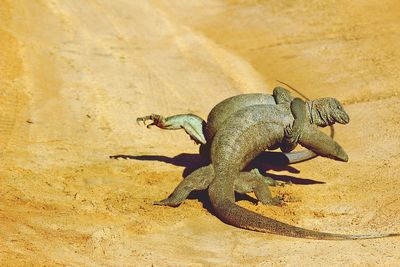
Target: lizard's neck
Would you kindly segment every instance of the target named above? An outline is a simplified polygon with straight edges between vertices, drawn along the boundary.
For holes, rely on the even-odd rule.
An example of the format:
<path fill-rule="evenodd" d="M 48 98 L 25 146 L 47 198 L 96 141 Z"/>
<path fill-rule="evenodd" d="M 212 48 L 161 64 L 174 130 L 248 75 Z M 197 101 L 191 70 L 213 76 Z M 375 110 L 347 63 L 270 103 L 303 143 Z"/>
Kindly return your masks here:
<path fill-rule="evenodd" d="M 326 113 L 326 111 L 321 109 L 316 103 L 318 103 L 318 100 L 311 100 L 306 102 L 306 109 L 307 111 L 310 124 L 313 124 L 318 126 L 323 127 L 333 124 L 334 123 L 330 123 L 330 121 Z"/>
<path fill-rule="evenodd" d="M 307 116 L 309 120 L 310 125 L 311 124 L 314 124 L 312 114 L 312 101 L 310 100 L 306 102 L 306 110 Z"/>

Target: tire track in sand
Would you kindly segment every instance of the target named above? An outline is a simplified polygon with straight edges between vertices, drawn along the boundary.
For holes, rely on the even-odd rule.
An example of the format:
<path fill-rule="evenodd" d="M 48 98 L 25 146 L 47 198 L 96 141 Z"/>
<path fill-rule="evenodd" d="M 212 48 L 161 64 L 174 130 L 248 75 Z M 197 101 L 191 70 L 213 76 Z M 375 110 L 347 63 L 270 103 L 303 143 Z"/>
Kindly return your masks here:
<path fill-rule="evenodd" d="M 0 1 L 0 15 L 2 18 L 2 22 L 0 25 L 0 49 L 0 146 L 2 153 L 6 150 L 14 131 L 14 130 L 18 116 L 26 101 L 26 97 L 23 91 L 24 83 L 22 78 L 23 70 L 22 60 L 20 56 L 20 44 L 16 38 L 7 29 L 11 18 L 10 13 L 11 9 L 7 1 Z"/>

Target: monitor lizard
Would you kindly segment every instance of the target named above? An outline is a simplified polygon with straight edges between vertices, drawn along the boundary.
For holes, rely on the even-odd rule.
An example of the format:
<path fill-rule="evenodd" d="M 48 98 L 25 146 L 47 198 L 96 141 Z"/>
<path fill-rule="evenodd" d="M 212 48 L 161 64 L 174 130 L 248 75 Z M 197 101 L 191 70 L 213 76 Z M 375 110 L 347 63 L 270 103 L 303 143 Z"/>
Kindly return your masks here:
<path fill-rule="evenodd" d="M 156 126 L 162 129 L 173 130 L 184 129 L 185 131 L 195 143 L 200 144 L 200 153 L 206 161 L 209 157 L 209 149 L 212 138 L 226 119 L 234 113 L 243 108 L 254 105 L 273 105 L 283 103 L 290 103 L 292 113 L 295 117 L 293 127 L 288 126 L 285 130 L 287 138 L 283 141 L 280 147 L 287 159 L 289 164 L 297 163 L 311 159 L 318 156 L 310 150 L 306 150 L 287 153 L 294 149 L 297 143 L 297 140 L 301 132 L 302 122 L 305 118 L 297 111 L 304 103 L 301 99 L 292 97 L 289 91 L 282 87 L 275 87 L 272 95 L 260 93 L 244 94 L 234 96 L 226 99 L 217 104 L 210 112 L 207 119 L 207 122 L 200 117 L 194 114 L 180 114 L 167 117 L 157 114 L 153 114 L 137 118 L 136 121 L 145 123 L 149 120 L 153 121 L 146 127 Z M 311 101 L 306 102 L 311 104 Z M 333 131 L 331 135 L 333 138 Z"/>
<path fill-rule="evenodd" d="M 277 105 L 256 105 L 245 108 L 230 116 L 216 133 L 211 144 L 211 160 L 214 171 L 214 177 L 208 189 L 210 200 L 217 216 L 224 222 L 242 228 L 251 230 L 301 238 L 338 240 L 345 239 L 363 239 L 396 236 L 400 234 L 386 234 L 350 235 L 327 233 L 310 230 L 290 225 L 258 214 L 241 207 L 235 204 L 234 187 L 235 178 L 246 165 L 260 153 L 265 150 L 280 144 L 284 138 L 284 129 L 294 121 L 288 104 L 279 104 Z M 303 146 L 322 156 L 336 160 L 346 162 L 349 158 L 340 145 L 327 135 L 318 130 L 317 126 L 323 126 L 331 125 L 335 120 L 332 108 L 337 109 L 341 107 L 328 105 L 321 107 L 307 105 L 306 116 L 309 120 L 304 123 L 303 130 L 298 141 Z"/>
<path fill-rule="evenodd" d="M 263 216 L 235 205 L 234 190 L 239 190 L 236 182 L 243 174 L 242 169 L 258 154 L 265 150 L 281 144 L 285 138 L 285 128 L 293 124 L 294 117 L 288 103 L 274 105 L 255 105 L 244 108 L 228 117 L 215 134 L 211 147 L 211 159 L 212 165 L 204 167 L 202 175 L 198 175 L 199 178 L 215 173 L 208 188 L 210 199 L 218 217 L 226 223 L 246 229 L 283 235 L 294 237 L 316 239 L 331 239 L 335 240 L 348 239 L 362 239 L 395 236 L 399 234 L 343 235 L 313 231 L 283 223 Z M 332 124 L 337 121 L 348 121 L 348 116 L 340 117 L 337 111 L 343 109 L 337 101 L 323 101 L 319 103 L 308 103 L 305 110 L 307 120 L 303 126 L 303 130 L 298 140 L 300 144 L 322 156 L 341 161 L 347 161 L 348 157 L 344 150 L 331 138 L 318 130 L 316 125 L 323 127 Z M 199 180 L 204 182 L 205 178 Z"/>
<path fill-rule="evenodd" d="M 295 109 L 293 105 L 297 100 L 295 99 L 291 102 L 282 102 L 290 104 L 290 111 L 294 119 L 294 113 L 297 114 L 301 122 L 308 121 L 321 127 L 332 125 L 337 122 L 343 124 L 349 123 L 349 117 L 339 101 L 334 98 L 323 98 L 308 102 L 304 105 L 299 105 Z M 256 168 L 249 172 L 240 171 L 239 175 L 235 177 L 234 183 L 235 191 L 242 194 L 247 193 L 254 192 L 257 199 L 264 204 L 277 205 L 281 205 L 283 200 L 280 196 L 272 197 L 271 193 L 268 186 L 278 184 L 273 178 L 262 176 Z M 214 170 L 211 163 L 194 171 L 183 180 L 179 184 L 168 198 L 153 203 L 157 205 L 178 206 L 185 200 L 192 191 L 199 190 L 203 190 L 208 188 L 214 177 Z M 227 117 L 223 120 L 218 120 L 210 119 L 210 126 L 207 130 L 211 131 L 208 135 L 213 137 L 224 124 L 229 121 Z M 263 107 L 268 108 L 265 102 L 257 106 L 254 112 L 259 112 Z M 221 113 L 226 115 L 226 112 L 220 112 L 220 108 L 214 108 L 209 114 Z M 241 112 L 247 108 L 244 108 L 233 113 L 237 116 L 241 116 Z M 283 143 L 287 138 L 287 134 L 286 130 L 284 134 Z M 273 147 L 268 148 L 273 149 L 281 143 L 276 143 Z M 292 128 L 290 123 L 285 129 Z M 217 118 L 216 114 L 210 117 Z M 312 114 L 308 118 L 307 114 Z"/>

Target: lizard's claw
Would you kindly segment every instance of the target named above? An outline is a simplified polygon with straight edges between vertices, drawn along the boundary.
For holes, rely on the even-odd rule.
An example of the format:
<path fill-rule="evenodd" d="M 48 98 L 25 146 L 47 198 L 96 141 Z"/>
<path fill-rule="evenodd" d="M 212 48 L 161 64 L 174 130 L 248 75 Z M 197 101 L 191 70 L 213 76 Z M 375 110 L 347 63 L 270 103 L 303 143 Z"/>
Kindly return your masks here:
<path fill-rule="evenodd" d="M 180 205 L 181 203 L 182 202 L 177 202 L 170 199 L 171 198 L 167 198 L 160 201 L 157 201 L 153 202 L 153 205 L 157 205 L 166 206 L 176 207 Z"/>
<path fill-rule="evenodd" d="M 268 176 L 262 175 L 259 170 L 260 169 L 255 168 L 249 171 L 257 176 L 259 176 L 266 185 L 267 186 L 285 186 L 286 184 L 285 182 L 277 181 L 272 178 Z"/>
<path fill-rule="evenodd" d="M 270 204 L 276 206 L 284 206 L 287 204 L 284 202 L 284 198 L 280 196 L 275 196 L 277 197 L 273 197 Z"/>
<path fill-rule="evenodd" d="M 269 186 L 273 186 L 274 187 L 279 186 L 284 187 L 286 184 L 286 182 L 278 181 L 275 180 L 270 177 L 266 177 L 264 178 L 265 183 Z"/>
<path fill-rule="evenodd" d="M 302 129 L 297 127 L 293 127 L 293 125 L 289 125 L 284 128 L 285 137 L 281 145 L 281 150 L 286 153 L 287 153 L 293 150 L 297 145 L 300 138 L 301 132 L 302 134 Z"/>
<path fill-rule="evenodd" d="M 300 137 L 302 130 L 303 129 L 299 128 L 293 127 L 293 125 L 288 125 L 284 130 L 285 134 L 285 138 L 288 143 L 297 143 Z"/>
<path fill-rule="evenodd" d="M 284 198 L 280 196 L 277 196 L 272 198 L 267 200 L 268 201 L 260 201 L 261 203 L 265 205 L 282 206 L 286 205 L 285 201 L 284 203 Z"/>
<path fill-rule="evenodd" d="M 138 117 L 136 120 L 137 124 L 141 125 L 140 124 L 141 122 L 145 125 L 146 125 L 146 121 L 149 120 L 150 120 L 150 116 L 145 116 L 143 117 Z"/>
<path fill-rule="evenodd" d="M 160 127 L 164 121 L 164 117 L 160 115 L 156 114 L 151 114 L 151 115 L 140 117 L 137 118 L 136 121 L 140 126 L 140 122 L 144 122 L 142 123 L 148 128 L 155 125 Z M 146 122 L 150 120 L 152 123 L 146 125 Z"/>

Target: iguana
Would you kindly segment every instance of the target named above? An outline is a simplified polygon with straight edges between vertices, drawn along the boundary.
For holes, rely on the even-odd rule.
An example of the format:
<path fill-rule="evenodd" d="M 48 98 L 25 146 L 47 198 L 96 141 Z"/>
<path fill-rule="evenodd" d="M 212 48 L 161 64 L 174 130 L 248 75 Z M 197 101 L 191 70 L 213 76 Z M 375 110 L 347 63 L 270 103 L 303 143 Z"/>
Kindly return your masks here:
<path fill-rule="evenodd" d="M 201 144 L 200 149 L 200 154 L 207 159 L 209 155 L 209 150 L 210 142 L 219 128 L 228 117 L 240 109 L 250 106 L 259 104 L 272 105 L 283 103 L 290 103 L 292 114 L 296 117 L 292 129 L 289 125 L 285 130 L 287 137 L 281 145 L 282 152 L 289 152 L 294 148 L 301 131 L 302 122 L 304 119 L 301 114 L 297 114 L 296 109 L 301 109 L 305 103 L 298 98 L 294 98 L 290 95 L 289 91 L 281 87 L 276 87 L 273 91 L 273 95 L 258 93 L 237 95 L 224 100 L 216 105 L 210 112 L 206 121 L 194 114 L 182 114 L 166 117 L 157 114 L 153 114 L 146 116 L 137 118 L 137 123 L 142 122 L 145 124 L 147 120 L 153 121 L 146 127 L 156 126 L 162 129 L 173 130 L 183 129 L 197 144 Z M 301 162 L 315 157 L 316 154 L 308 150 L 285 153 L 289 164 Z M 311 106 L 313 101 L 308 101 L 307 105 Z"/>

